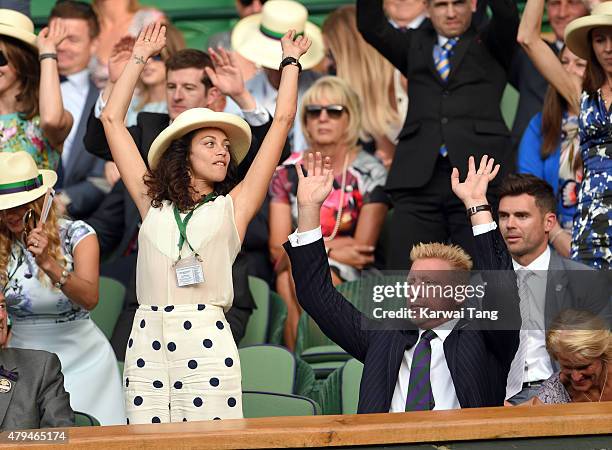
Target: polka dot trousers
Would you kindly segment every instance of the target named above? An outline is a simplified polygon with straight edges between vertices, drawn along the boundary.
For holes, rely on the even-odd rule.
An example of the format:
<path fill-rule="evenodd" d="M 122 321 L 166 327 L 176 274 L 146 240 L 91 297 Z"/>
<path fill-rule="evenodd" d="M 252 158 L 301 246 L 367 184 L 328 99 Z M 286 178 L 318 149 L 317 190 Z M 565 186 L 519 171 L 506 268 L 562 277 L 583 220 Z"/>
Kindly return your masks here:
<path fill-rule="evenodd" d="M 231 331 L 221 308 L 209 305 L 191 305 L 157 306 L 141 305 L 136 312 L 127 350 L 123 377 L 128 424 L 143 423 L 160 423 L 238 418 L 242 418 L 241 385 L 241 374 L 238 353 Z"/>

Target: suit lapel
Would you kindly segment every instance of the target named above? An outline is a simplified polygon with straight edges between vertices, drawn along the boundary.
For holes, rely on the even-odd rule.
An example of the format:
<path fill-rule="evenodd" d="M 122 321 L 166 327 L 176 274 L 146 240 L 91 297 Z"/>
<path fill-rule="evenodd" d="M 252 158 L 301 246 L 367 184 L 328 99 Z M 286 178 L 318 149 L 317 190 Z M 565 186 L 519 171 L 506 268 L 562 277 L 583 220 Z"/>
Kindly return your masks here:
<path fill-rule="evenodd" d="M 567 288 L 568 280 L 563 267 L 561 257 L 553 250 L 551 250 L 551 255 L 549 264 L 549 268 L 547 272 L 547 281 L 545 299 L 545 328 L 546 330 L 557 314 L 562 308 L 564 304 L 564 295 L 569 292 Z"/>
<path fill-rule="evenodd" d="M 1 426 L 4 422 L 6 414 L 11 402 L 13 394 L 16 388 L 17 381 L 8 380 L 4 377 L 0 377 L 0 424 Z M 10 388 L 7 392 L 6 388 L 7 386 L 6 382 L 10 383 Z M 12 371 L 17 369 L 15 366 L 8 370 Z M 7 361 L 2 361 L 3 358 L 0 357 L 0 361 L 5 362 Z M 12 367 L 5 365 L 5 368 Z"/>
<path fill-rule="evenodd" d="M 436 70 L 434 58 L 434 47 L 438 44 L 438 40 L 437 34 L 433 28 L 434 27 L 427 27 L 428 34 L 421 43 L 421 48 L 423 61 L 427 61 L 427 65 L 432 74 L 440 83 L 444 83 L 437 70 Z"/>
<path fill-rule="evenodd" d="M 411 330 L 409 331 L 399 331 L 393 334 L 394 336 L 388 361 L 388 377 L 386 397 L 385 412 L 389 411 L 399 373 L 399 370 L 406 350 L 411 348 L 416 344 L 418 337 L 418 331 Z"/>
<path fill-rule="evenodd" d="M 93 107 L 97 99 L 99 92 L 91 80 L 89 80 L 88 92 L 81 116 L 78 124 L 73 124 L 73 127 L 78 126 L 72 142 L 73 146 L 64 169 L 64 182 L 69 181 L 81 155 L 84 155 L 82 150 L 84 137 L 87 126 L 87 122 L 89 117 L 89 113 Z"/>
<path fill-rule="evenodd" d="M 449 81 L 453 78 L 467 52 L 468 49 L 473 41 L 476 34 L 475 30 L 473 28 L 469 28 L 460 38 L 453 49 L 450 59 L 450 65 L 451 69 L 449 75 Z"/>

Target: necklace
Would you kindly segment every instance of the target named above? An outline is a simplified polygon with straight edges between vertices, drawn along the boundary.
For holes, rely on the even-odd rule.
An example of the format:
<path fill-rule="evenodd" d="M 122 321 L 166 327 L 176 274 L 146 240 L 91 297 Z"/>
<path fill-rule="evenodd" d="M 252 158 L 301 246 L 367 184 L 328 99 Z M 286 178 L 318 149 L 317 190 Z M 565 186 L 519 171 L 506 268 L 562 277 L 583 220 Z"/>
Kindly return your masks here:
<path fill-rule="evenodd" d="M 607 365 L 605 366 L 606 372 L 604 382 L 602 387 L 601 390 L 600 396 L 598 402 L 601 402 L 607 383 L 608 370 Z M 583 392 L 584 396 L 590 401 L 588 402 L 593 402 L 593 400 L 585 393 L 587 392 Z"/>
<path fill-rule="evenodd" d="M 346 182 L 346 177 L 348 165 L 349 155 L 347 151 L 344 161 L 342 179 L 340 191 L 340 199 L 338 208 L 334 227 L 332 232 L 329 236 L 324 238 L 324 241 L 327 242 L 333 240 L 337 234 L 341 223 L 341 218 L 343 210 L 344 198 Z"/>

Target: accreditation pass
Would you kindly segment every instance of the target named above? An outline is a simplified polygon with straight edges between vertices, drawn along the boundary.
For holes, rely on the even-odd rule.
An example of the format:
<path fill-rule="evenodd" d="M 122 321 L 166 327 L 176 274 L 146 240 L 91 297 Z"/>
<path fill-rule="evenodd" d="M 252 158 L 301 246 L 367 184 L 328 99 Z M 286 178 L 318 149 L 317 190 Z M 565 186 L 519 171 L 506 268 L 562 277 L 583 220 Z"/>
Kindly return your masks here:
<path fill-rule="evenodd" d="M 204 275 L 201 261 L 194 255 L 189 256 L 189 257 L 179 260 L 175 265 L 177 284 L 178 287 L 185 287 L 201 283 L 204 281 Z"/>

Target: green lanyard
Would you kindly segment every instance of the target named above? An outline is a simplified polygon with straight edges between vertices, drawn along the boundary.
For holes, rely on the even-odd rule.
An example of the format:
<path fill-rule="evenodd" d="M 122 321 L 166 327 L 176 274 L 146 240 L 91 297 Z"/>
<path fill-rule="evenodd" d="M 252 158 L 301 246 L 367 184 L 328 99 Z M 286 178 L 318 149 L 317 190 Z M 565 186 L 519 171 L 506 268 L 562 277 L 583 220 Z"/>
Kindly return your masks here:
<path fill-rule="evenodd" d="M 175 204 L 173 208 L 174 212 L 174 217 L 179 230 L 180 236 L 178 244 L 179 256 L 178 260 L 182 259 L 181 258 L 181 251 L 185 242 L 186 242 L 192 252 L 198 257 L 200 257 L 188 241 L 186 229 L 187 225 L 193 214 L 196 209 L 208 202 L 213 200 L 217 197 L 217 193 L 211 192 L 205 196 L 203 200 L 197 205 L 187 214 L 183 220 L 181 220 L 178 208 L 177 208 Z"/>

